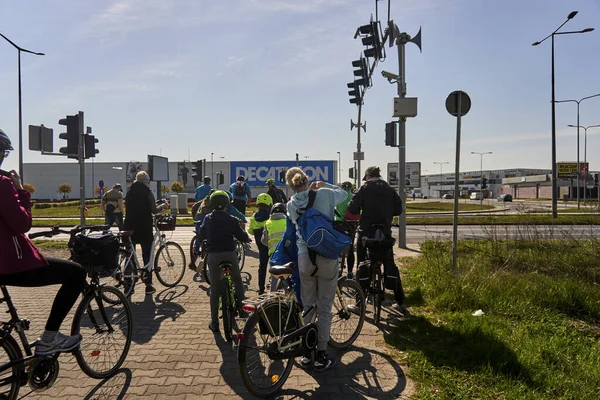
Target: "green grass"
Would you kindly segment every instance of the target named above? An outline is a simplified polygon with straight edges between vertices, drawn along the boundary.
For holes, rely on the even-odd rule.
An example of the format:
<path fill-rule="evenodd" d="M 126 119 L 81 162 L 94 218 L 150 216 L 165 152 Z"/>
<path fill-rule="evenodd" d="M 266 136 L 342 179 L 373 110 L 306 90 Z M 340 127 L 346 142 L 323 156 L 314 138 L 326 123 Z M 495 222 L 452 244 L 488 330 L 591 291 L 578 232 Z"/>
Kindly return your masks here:
<path fill-rule="evenodd" d="M 66 249 L 67 247 L 67 242 L 65 241 L 42 240 L 37 240 L 37 239 L 32 241 L 35 245 L 37 247 L 41 249 Z"/>
<path fill-rule="evenodd" d="M 46 208 L 41 209 L 35 208 L 32 209 L 32 213 L 33 217 L 59 217 L 57 218 L 66 217 L 78 217 L 80 213 L 78 206 L 66 206 L 62 207 L 58 207 Z M 98 216 L 98 217 L 103 215 L 100 205 L 87 205 L 88 211 L 88 216 L 91 217 Z"/>
<path fill-rule="evenodd" d="M 429 202 L 406 202 L 406 209 L 407 213 L 416 212 L 435 212 L 454 211 L 454 205 L 453 201 L 449 202 L 436 202 L 433 201 Z M 459 199 L 458 207 L 459 211 L 468 211 L 487 210 L 494 209 L 494 206 L 487 205 L 483 205 L 482 209 L 479 202 L 465 203 L 463 199 Z"/>
<path fill-rule="evenodd" d="M 408 305 L 417 317 L 400 322 L 386 338 L 389 345 L 407 354 L 409 376 L 418 383 L 417 399 L 596 399 L 600 390 L 600 259 L 596 256 L 600 240 L 522 241 L 460 241 L 458 249 L 458 268 L 451 271 L 451 242 L 426 242 L 421 246 L 422 254 L 419 259 L 404 259 L 403 273 Z M 477 318 L 470 314 L 481 308 L 486 315 Z"/>
<path fill-rule="evenodd" d="M 54 219 L 50 218 L 45 218 L 43 219 L 33 219 L 32 226 L 37 227 L 65 226 L 65 227 L 78 225 L 80 221 L 79 218 Z M 178 216 L 177 221 L 177 225 L 182 226 L 193 226 L 193 222 L 191 217 L 184 217 Z M 100 225 L 104 224 L 104 218 L 86 218 L 86 225 Z"/>

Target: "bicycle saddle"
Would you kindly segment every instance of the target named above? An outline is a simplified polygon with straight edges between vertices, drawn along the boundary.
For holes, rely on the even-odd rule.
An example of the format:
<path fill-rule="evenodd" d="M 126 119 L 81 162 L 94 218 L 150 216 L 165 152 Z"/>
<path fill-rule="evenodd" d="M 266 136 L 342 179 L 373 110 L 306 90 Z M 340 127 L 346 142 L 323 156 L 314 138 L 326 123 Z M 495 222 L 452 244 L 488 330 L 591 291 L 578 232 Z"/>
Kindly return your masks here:
<path fill-rule="evenodd" d="M 284 276 L 285 278 L 285 275 L 290 276 L 293 274 L 293 268 L 295 267 L 295 263 L 294 262 L 290 262 L 281 266 L 271 266 L 269 270 L 269 273 L 274 276 Z"/>
<path fill-rule="evenodd" d="M 119 234 L 122 237 L 131 237 L 134 233 L 134 231 L 132 230 L 129 230 L 125 231 L 120 231 Z"/>

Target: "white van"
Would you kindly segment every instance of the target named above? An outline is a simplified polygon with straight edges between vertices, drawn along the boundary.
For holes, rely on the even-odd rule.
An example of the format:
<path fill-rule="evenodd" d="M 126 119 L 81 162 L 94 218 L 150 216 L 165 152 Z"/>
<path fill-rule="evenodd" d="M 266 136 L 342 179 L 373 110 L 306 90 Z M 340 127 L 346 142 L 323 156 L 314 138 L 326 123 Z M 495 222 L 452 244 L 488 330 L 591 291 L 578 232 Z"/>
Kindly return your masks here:
<path fill-rule="evenodd" d="M 472 194 L 471 192 L 470 199 L 473 200 L 481 200 L 482 198 L 482 193 L 480 192 L 473 192 Z"/>

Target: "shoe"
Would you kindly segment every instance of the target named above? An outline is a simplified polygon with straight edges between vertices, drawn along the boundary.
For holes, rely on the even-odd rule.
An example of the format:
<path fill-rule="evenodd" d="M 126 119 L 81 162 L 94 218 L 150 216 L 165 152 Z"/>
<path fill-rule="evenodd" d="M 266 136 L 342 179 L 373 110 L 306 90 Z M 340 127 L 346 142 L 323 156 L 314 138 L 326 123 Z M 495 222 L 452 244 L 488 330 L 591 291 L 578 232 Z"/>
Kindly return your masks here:
<path fill-rule="evenodd" d="M 60 352 L 65 352 L 70 351 L 78 347 L 83 337 L 80 334 L 69 336 L 62 334 L 59 331 L 56 336 L 52 342 L 49 343 L 43 342 L 40 338 L 37 342 L 35 352 L 35 356 L 49 356 L 55 353 Z"/>
<path fill-rule="evenodd" d="M 151 285 L 146 285 L 145 294 L 147 295 L 151 295 L 155 293 L 156 291 L 156 289 Z"/>
<path fill-rule="evenodd" d="M 258 293 L 259 296 L 264 294 L 266 292 L 263 290 L 259 290 Z"/>
<path fill-rule="evenodd" d="M 312 361 L 311 356 L 310 354 L 303 356 L 300 361 L 300 364 L 301 368 L 306 369 L 310 368 L 311 366 Z"/>
<path fill-rule="evenodd" d="M 320 353 L 322 354 L 317 354 L 317 356 L 313 365 L 313 369 L 318 372 L 321 372 L 333 367 L 336 363 L 335 359 L 331 358 L 331 357 L 324 353 Z"/>
<path fill-rule="evenodd" d="M 218 322 L 211 322 L 208 327 L 213 333 L 219 333 L 219 327 Z"/>
<path fill-rule="evenodd" d="M 354 276 L 353 271 L 352 273 L 351 271 L 347 273 L 347 278 L 350 279 L 354 279 Z"/>
<path fill-rule="evenodd" d="M 407 313 L 408 312 L 407 308 L 405 304 L 400 304 L 396 302 L 394 302 L 391 307 L 396 310 L 403 314 Z"/>

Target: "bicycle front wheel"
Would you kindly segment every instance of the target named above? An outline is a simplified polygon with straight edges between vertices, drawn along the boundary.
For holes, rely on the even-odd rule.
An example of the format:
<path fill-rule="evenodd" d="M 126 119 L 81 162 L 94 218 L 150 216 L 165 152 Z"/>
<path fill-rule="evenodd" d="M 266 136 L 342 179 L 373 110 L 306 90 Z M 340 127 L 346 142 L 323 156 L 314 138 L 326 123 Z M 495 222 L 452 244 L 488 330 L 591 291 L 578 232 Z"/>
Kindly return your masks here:
<path fill-rule="evenodd" d="M 278 302 L 272 302 L 264 305 L 253 313 L 247 321 L 243 331 L 243 337 L 240 341 L 238 352 L 238 362 L 245 387 L 253 394 L 260 397 L 269 397 L 281 389 L 290 375 L 294 359 L 272 360 L 267 353 L 269 348 L 277 348 L 277 341 L 280 337 L 273 337 L 268 332 L 267 324 L 263 320 L 264 316 L 263 311 L 268 315 L 281 316 Z M 283 306 L 282 310 L 288 308 Z"/>
<path fill-rule="evenodd" d="M 167 242 L 158 249 L 154 262 L 154 271 L 159 282 L 166 287 L 174 287 L 179 284 L 182 279 L 185 272 L 186 261 L 184 252 L 180 245 L 174 242 Z"/>
<path fill-rule="evenodd" d="M 195 236 L 191 239 L 189 252 L 190 258 L 190 263 L 189 265 L 190 269 L 196 270 L 197 264 L 198 259 L 199 261 L 199 256 L 195 249 L 197 238 L 197 236 Z"/>
<path fill-rule="evenodd" d="M 234 313 L 233 306 L 231 302 L 231 297 L 228 279 L 224 276 L 221 280 L 220 290 L 221 288 L 221 304 L 223 324 L 225 338 L 228 342 L 232 342 L 232 336 L 234 320 Z"/>
<path fill-rule="evenodd" d="M 17 398 L 22 381 L 26 381 L 27 377 L 24 370 L 24 362 L 13 366 L 0 373 L 0 399 L 8 399 L 12 400 Z M 0 341 L 0 365 L 22 359 L 22 353 L 17 343 L 12 336 L 8 335 Z"/>
<path fill-rule="evenodd" d="M 364 321 L 365 311 L 365 299 L 364 294 L 358 282 L 348 279 L 346 279 L 338 283 L 337 291 L 332 310 L 333 315 L 330 333 L 329 344 L 336 349 L 344 349 L 352 345 L 361 332 Z"/>
<path fill-rule="evenodd" d="M 71 335 L 82 334 L 81 344 L 74 352 L 75 356 L 80 367 L 85 374 L 96 379 L 101 379 L 109 377 L 115 374 L 124 362 L 130 347 L 132 336 L 132 316 L 129 304 L 126 297 L 118 289 L 108 286 L 102 286 L 96 289 L 100 292 L 91 291 L 84 297 L 77 310 L 72 324 Z M 105 297 L 111 300 L 108 302 L 104 302 Z"/>
<path fill-rule="evenodd" d="M 238 262 L 239 270 L 242 271 L 244 266 L 245 260 L 245 246 L 242 242 L 236 241 L 236 249 L 238 257 Z"/>

